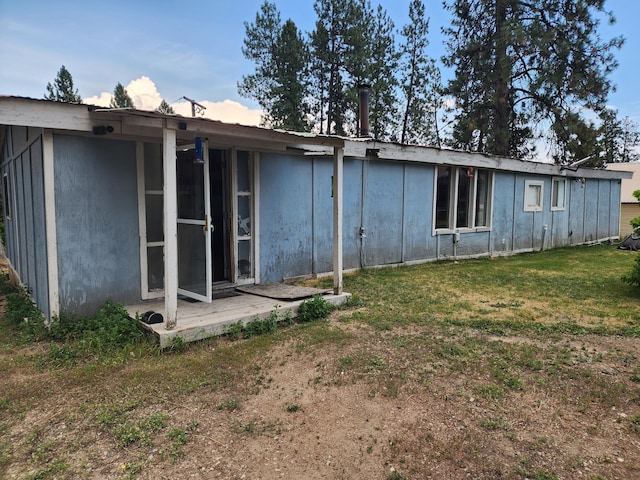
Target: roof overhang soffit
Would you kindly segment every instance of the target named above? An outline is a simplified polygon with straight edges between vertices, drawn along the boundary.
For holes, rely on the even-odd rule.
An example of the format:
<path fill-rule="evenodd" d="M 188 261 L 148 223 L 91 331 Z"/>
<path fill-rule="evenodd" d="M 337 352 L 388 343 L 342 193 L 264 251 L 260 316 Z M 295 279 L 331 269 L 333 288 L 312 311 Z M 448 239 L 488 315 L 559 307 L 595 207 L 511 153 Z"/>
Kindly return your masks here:
<path fill-rule="evenodd" d="M 345 157 L 370 158 L 391 161 L 401 161 L 432 164 L 437 165 L 448 165 L 466 167 L 483 168 L 535 175 L 547 175 L 567 177 L 613 179 L 631 178 L 627 172 L 615 172 L 607 170 L 586 168 L 580 168 L 575 172 L 561 169 L 559 165 L 514 159 L 485 154 L 443 149 L 432 147 L 402 145 L 390 143 L 382 143 L 370 140 L 345 140 Z"/>
<path fill-rule="evenodd" d="M 195 136 L 201 136 L 209 139 L 210 144 L 231 145 L 254 148 L 260 150 L 272 150 L 281 151 L 328 147 L 332 150 L 335 147 L 342 147 L 344 143 L 342 139 L 335 137 L 300 134 L 273 130 L 257 127 L 226 123 L 205 119 L 196 119 L 181 117 L 158 116 L 149 112 L 128 111 L 119 114 L 119 128 L 114 126 L 114 133 L 125 135 L 152 137 L 161 138 L 163 128 L 175 130 L 178 143 L 191 142 Z M 113 111 L 107 110 L 100 110 L 95 113 L 113 115 Z"/>

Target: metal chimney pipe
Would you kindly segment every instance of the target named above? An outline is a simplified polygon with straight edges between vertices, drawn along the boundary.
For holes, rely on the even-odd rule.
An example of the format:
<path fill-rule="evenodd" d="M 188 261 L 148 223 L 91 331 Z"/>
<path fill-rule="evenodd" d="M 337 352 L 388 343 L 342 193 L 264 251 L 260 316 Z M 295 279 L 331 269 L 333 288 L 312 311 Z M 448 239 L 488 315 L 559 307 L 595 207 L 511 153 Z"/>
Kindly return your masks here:
<path fill-rule="evenodd" d="M 369 91 L 370 85 L 364 84 L 358 85 L 359 91 L 359 118 L 360 122 L 359 129 L 359 137 L 370 137 L 369 116 Z"/>

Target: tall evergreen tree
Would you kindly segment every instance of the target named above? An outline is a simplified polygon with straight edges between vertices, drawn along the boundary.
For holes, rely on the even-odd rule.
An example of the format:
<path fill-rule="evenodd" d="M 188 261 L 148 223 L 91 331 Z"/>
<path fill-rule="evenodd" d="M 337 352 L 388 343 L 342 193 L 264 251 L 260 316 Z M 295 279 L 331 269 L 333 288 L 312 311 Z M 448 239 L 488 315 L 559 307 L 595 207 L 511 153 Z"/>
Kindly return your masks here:
<path fill-rule="evenodd" d="M 160 104 L 156 109 L 157 112 L 165 114 L 175 114 L 175 111 L 163 98 Z"/>
<path fill-rule="evenodd" d="M 47 91 L 44 98 L 48 100 L 51 100 L 59 102 L 72 103 L 81 103 L 82 99 L 76 88 L 74 91 L 74 86 L 72 76 L 63 64 L 58 72 L 53 84 L 49 82 L 46 87 Z"/>
<path fill-rule="evenodd" d="M 400 143 L 429 144 L 436 145 L 440 144 L 437 121 L 438 107 L 440 100 L 439 90 L 440 86 L 440 74 L 433 59 L 427 53 L 428 42 L 429 21 L 425 11 L 425 6 L 422 0 L 412 0 L 409 6 L 409 23 L 403 27 L 401 33 L 404 39 L 401 49 L 400 82 L 404 100 L 400 138 Z"/>
<path fill-rule="evenodd" d="M 307 104 L 309 90 L 307 76 L 307 67 L 309 60 L 308 48 L 293 20 L 287 20 L 281 30 L 273 50 L 273 74 L 272 85 L 267 94 L 272 107 L 268 114 L 271 127 L 305 132 L 310 130 L 309 118 L 309 108 Z"/>
<path fill-rule="evenodd" d="M 280 13 L 274 3 L 265 0 L 256 14 L 255 21 L 251 23 L 245 22 L 245 38 L 243 43 L 242 52 L 246 59 L 252 61 L 255 65 L 254 73 L 242 77 L 242 81 L 238 83 L 238 91 L 243 97 L 255 99 L 266 113 L 262 120 L 263 126 L 269 122 L 269 113 L 273 108 L 273 100 L 271 96 L 274 86 L 274 73 L 275 69 L 273 56 L 282 28 Z"/>
<path fill-rule="evenodd" d="M 638 130 L 638 125 L 631 121 L 629 117 L 625 117 L 620 121 L 617 110 L 606 109 L 601 116 L 602 122 L 598 129 L 598 135 L 599 157 L 602 163 L 615 163 L 636 161 L 640 159 L 640 155 L 637 151 L 636 147 L 640 144 L 640 133 Z"/>
<path fill-rule="evenodd" d="M 393 22 L 384 9 L 378 5 L 371 34 L 370 45 L 370 55 L 368 59 L 364 59 L 365 63 L 369 65 L 367 81 L 371 84 L 370 105 L 370 129 L 373 137 L 382 140 L 395 140 L 398 121 L 398 102 L 397 89 L 398 85 L 397 74 L 399 55 L 395 42 L 394 31 L 395 27 Z M 364 32 L 365 40 L 368 32 Z"/>
<path fill-rule="evenodd" d="M 110 104 L 110 108 L 135 108 L 134 102 L 127 92 L 123 85 L 119 81 L 115 88 Z"/>
<path fill-rule="evenodd" d="M 349 37 L 358 17 L 358 13 L 362 11 L 353 0 L 315 0 L 314 7 L 317 15 L 316 28 L 311 34 L 311 51 L 313 59 L 312 70 L 314 91 L 316 91 L 315 112 L 316 116 L 320 121 L 320 132 L 325 133 L 342 135 L 346 134 L 346 120 L 350 99 L 348 89 L 356 86 L 346 86 L 347 74 L 347 59 L 352 48 L 349 42 Z"/>
<path fill-rule="evenodd" d="M 620 37 L 604 42 L 598 34 L 598 17 L 604 15 L 613 23 L 614 17 L 604 9 L 605 0 L 450 0 L 445 5 L 453 14 L 452 26 L 444 30 L 448 37 L 448 55 L 444 60 L 446 65 L 455 68 L 455 76 L 446 89 L 457 101 L 453 138 L 454 145 L 472 150 L 522 158 L 531 152 L 531 142 L 538 133 L 533 128 L 541 122 L 550 126 L 559 161 L 567 161 L 572 138 L 596 127 L 578 116 L 576 106 L 585 107 L 599 114 L 604 110 L 607 96 L 612 87 L 607 75 L 618 65 L 611 52 L 623 44 Z"/>
<path fill-rule="evenodd" d="M 621 124 L 622 128 L 622 141 L 620 147 L 620 154 L 618 158 L 618 162 L 634 162 L 640 160 L 640 152 L 638 148 L 640 145 L 640 132 L 638 124 L 630 119 L 627 115 L 622 120 Z"/>

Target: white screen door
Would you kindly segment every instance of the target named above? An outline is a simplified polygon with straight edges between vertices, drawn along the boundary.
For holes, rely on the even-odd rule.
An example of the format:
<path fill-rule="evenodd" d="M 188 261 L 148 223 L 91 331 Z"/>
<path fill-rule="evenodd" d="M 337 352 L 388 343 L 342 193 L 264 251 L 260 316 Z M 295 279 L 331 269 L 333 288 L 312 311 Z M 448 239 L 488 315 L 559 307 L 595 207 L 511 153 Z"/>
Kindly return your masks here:
<path fill-rule="evenodd" d="M 178 292 L 184 296 L 208 303 L 212 300 L 211 230 L 209 159 L 208 144 L 204 141 L 202 150 L 204 163 L 194 162 L 195 150 L 193 146 L 181 147 L 177 154 L 177 178 L 178 200 L 177 239 L 178 247 Z"/>

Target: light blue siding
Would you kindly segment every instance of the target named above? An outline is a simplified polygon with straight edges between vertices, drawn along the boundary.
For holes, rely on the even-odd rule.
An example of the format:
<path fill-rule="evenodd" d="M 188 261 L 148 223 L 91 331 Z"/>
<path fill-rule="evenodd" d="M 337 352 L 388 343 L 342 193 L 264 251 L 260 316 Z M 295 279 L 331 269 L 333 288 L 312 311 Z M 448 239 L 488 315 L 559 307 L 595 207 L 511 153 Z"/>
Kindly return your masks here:
<path fill-rule="evenodd" d="M 364 257 L 366 265 L 382 265 L 402 262 L 404 172 L 402 164 L 376 161 L 365 162 L 363 196 L 364 200 L 363 215 L 363 226 L 366 237 L 364 243 Z"/>
<path fill-rule="evenodd" d="M 135 303 L 141 298 L 135 147 L 135 142 L 116 141 L 105 139 L 54 135 L 54 155 L 59 282 L 61 309 L 86 314 L 93 314 L 105 300 L 110 299 L 124 303 Z"/>
<path fill-rule="evenodd" d="M 461 228 L 458 243 L 454 245 L 452 232 L 433 232 L 433 210 L 435 165 L 346 158 L 344 168 L 344 194 L 343 245 L 345 269 L 416 261 L 501 254 L 522 251 L 533 251 L 604 238 L 614 235 L 619 209 L 612 204 L 620 198 L 618 181 L 566 178 L 566 207 L 561 210 L 551 210 L 552 176 L 495 171 L 491 201 L 492 211 L 490 228 L 466 231 Z M 261 283 L 278 282 L 287 277 L 328 272 L 332 270 L 333 232 L 333 206 L 330 194 L 330 180 L 333 173 L 331 158 L 312 158 L 291 155 L 263 154 L 261 164 L 261 234 L 260 239 Z M 543 210 L 534 212 L 524 210 L 526 180 L 542 181 L 544 186 Z M 364 228 L 365 238 L 360 238 L 360 226 Z"/>
<path fill-rule="evenodd" d="M 9 203 L 11 210 L 10 219 L 5 218 L 6 254 L 12 265 L 18 274 L 21 281 L 30 291 L 33 299 L 45 315 L 49 315 L 49 298 L 47 269 L 47 246 L 45 224 L 44 186 L 41 129 L 12 127 L 7 129 L 7 139 L 1 175 L 7 174 L 11 193 Z"/>
<path fill-rule="evenodd" d="M 278 282 L 285 278 L 312 273 L 313 256 L 312 245 L 313 223 L 312 219 L 313 205 L 313 186 L 312 177 L 313 163 L 301 157 L 270 154 L 262 154 L 260 164 L 260 211 L 262 216 L 260 226 L 261 275 L 263 283 Z"/>
<path fill-rule="evenodd" d="M 436 241 L 432 235 L 433 213 L 432 203 L 434 196 L 434 169 L 432 165 L 414 164 L 404 164 L 404 191 L 403 240 L 404 240 L 402 261 L 413 261 L 433 257 L 436 252 Z"/>
<path fill-rule="evenodd" d="M 492 243 L 489 252 L 504 253 L 514 249 L 513 243 L 514 229 L 513 219 L 516 202 L 515 197 L 517 191 L 516 186 L 516 175 L 503 172 L 495 172 L 494 177 L 494 184 L 492 216 L 491 223 Z"/>
<path fill-rule="evenodd" d="M 343 265 L 345 269 L 350 269 L 362 267 L 361 249 L 363 240 L 360 236 L 360 227 L 362 223 L 362 208 L 363 188 L 362 177 L 364 165 L 364 161 L 360 159 L 345 159 L 344 164 L 343 211 Z M 332 271 L 332 263 L 327 271 Z M 328 248 L 333 251 L 332 244 Z"/>
<path fill-rule="evenodd" d="M 598 210 L 599 198 L 598 200 L 599 184 L 598 180 L 587 179 L 585 186 L 585 200 L 583 213 L 584 237 L 583 242 L 591 242 L 597 240 L 598 217 L 599 215 Z"/>
<path fill-rule="evenodd" d="M 311 243 L 313 248 L 313 260 L 312 273 L 331 271 L 333 262 L 333 209 L 332 186 L 333 165 L 332 159 L 324 158 L 312 159 L 313 177 L 313 213 L 312 217 L 313 223 L 313 238 Z"/>

